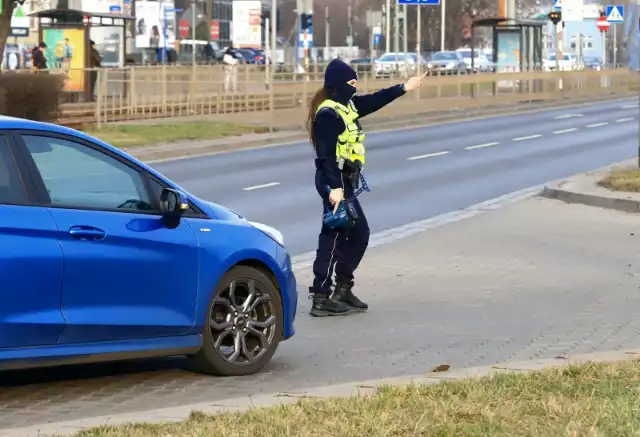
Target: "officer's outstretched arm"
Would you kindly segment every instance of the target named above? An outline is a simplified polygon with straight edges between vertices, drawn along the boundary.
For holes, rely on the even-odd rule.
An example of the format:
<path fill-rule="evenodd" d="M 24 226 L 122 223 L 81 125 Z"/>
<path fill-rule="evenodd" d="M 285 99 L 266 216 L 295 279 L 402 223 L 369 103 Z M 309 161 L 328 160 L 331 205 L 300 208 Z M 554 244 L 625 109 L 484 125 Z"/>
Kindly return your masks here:
<path fill-rule="evenodd" d="M 371 94 L 352 97 L 352 101 L 355 106 L 360 118 L 375 112 L 392 102 L 406 93 L 403 85 L 398 85 L 383 89 Z"/>

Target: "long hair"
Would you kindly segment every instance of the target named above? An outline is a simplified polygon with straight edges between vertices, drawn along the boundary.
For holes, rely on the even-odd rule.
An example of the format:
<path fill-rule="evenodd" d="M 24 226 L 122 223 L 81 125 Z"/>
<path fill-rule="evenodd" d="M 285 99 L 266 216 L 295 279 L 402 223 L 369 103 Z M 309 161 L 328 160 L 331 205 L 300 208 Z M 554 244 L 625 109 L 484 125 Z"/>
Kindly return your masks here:
<path fill-rule="evenodd" d="M 326 88 L 322 87 L 317 91 L 313 97 L 309 106 L 309 111 L 307 117 L 306 125 L 312 145 L 315 151 L 316 145 L 315 115 L 320 104 L 327 98 L 329 94 Z"/>

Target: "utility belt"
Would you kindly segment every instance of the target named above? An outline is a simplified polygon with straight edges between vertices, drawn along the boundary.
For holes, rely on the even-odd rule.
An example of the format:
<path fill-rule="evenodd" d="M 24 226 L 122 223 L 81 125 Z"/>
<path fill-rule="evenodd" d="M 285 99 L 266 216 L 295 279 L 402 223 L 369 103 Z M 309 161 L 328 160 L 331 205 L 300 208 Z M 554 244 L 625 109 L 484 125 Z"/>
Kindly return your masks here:
<path fill-rule="evenodd" d="M 359 189 L 361 180 L 365 180 L 362 176 L 362 165 L 360 161 L 345 160 L 341 159 L 338 163 L 338 167 L 339 167 L 343 176 L 349 184 L 355 191 Z"/>

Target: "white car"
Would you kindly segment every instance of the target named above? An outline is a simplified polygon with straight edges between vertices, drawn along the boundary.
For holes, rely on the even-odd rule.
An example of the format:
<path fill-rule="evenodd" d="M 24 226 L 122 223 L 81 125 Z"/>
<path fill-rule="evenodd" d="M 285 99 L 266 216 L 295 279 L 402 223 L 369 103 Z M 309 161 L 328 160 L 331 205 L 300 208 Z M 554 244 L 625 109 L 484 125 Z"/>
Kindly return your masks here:
<path fill-rule="evenodd" d="M 568 53 L 564 53 L 558 61 L 557 63 L 557 67 L 559 71 L 572 71 L 581 69 L 581 66 L 579 62 L 577 54 Z M 556 54 L 551 52 L 543 62 L 543 71 L 556 71 Z"/>
<path fill-rule="evenodd" d="M 393 52 L 384 54 L 374 61 L 374 73 L 376 77 L 391 76 L 403 76 L 407 77 L 413 75 L 417 70 L 418 61 L 422 64 L 422 70 L 426 72 L 426 61 L 422 56 L 418 57 L 417 53 L 396 53 Z"/>
<path fill-rule="evenodd" d="M 487 72 L 492 70 L 492 64 L 480 49 L 474 49 L 473 52 L 474 56 L 473 63 L 473 72 Z M 471 72 L 472 68 L 472 48 L 461 48 L 456 50 L 462 57 L 464 61 L 468 71 Z"/>

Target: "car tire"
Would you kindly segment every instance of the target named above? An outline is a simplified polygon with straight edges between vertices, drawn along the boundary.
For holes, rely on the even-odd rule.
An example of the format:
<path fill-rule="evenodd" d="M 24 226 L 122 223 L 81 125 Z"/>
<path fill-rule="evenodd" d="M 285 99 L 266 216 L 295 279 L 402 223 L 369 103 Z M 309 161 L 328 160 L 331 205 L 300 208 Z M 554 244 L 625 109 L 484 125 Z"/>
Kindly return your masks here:
<path fill-rule="evenodd" d="M 189 359 L 195 371 L 203 373 L 220 376 L 244 376 L 258 372 L 271 360 L 283 336 L 283 311 L 280 293 L 270 278 L 260 269 L 247 266 L 235 266 L 223 276 L 214 293 L 208 306 L 207 314 L 202 333 L 203 343 L 201 349 Z M 266 311 L 255 309 L 255 314 L 250 314 L 243 329 L 235 320 L 243 317 L 235 317 L 224 301 L 229 302 L 229 292 L 231 284 L 235 284 L 235 288 L 238 293 L 243 295 L 249 291 L 247 286 L 238 291 L 239 285 L 250 281 L 254 281 L 256 292 L 260 297 L 265 296 L 270 307 L 270 316 L 275 317 L 274 323 L 264 330 L 270 330 L 264 337 L 269 340 L 267 346 L 259 345 L 260 350 L 259 355 L 255 360 L 244 363 L 233 363 L 224 357 L 220 350 L 223 347 L 233 347 L 235 352 L 236 336 L 240 336 L 246 340 L 240 340 L 241 350 L 257 343 L 258 337 L 253 333 L 255 325 L 250 325 L 249 320 L 254 324 Z M 211 324 L 222 320 L 219 313 L 227 311 L 223 324 L 232 323 L 233 328 L 226 329 L 221 332 L 215 329 Z M 227 346 L 216 345 L 223 342 L 221 336 L 226 339 L 225 343 L 233 341 L 234 346 Z M 238 297 L 234 295 L 236 302 L 235 308 L 239 310 Z M 242 310 L 234 313 L 242 315 Z"/>

